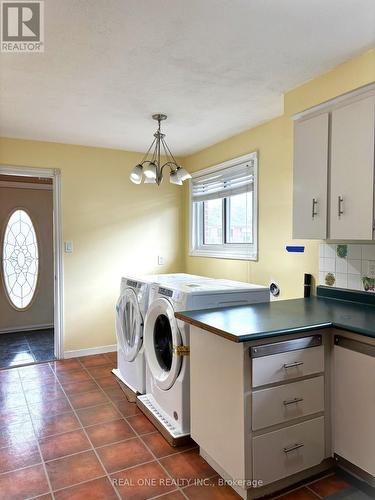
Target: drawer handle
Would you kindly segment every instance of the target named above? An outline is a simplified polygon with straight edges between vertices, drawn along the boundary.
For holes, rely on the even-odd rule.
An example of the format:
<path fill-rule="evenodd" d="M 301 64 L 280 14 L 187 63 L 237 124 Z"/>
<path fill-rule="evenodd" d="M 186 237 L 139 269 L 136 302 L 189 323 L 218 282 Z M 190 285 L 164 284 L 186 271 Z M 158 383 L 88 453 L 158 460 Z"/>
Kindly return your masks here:
<path fill-rule="evenodd" d="M 318 215 L 318 211 L 317 213 L 316 208 L 318 205 L 318 200 L 315 198 L 313 198 L 312 201 L 312 217 L 314 220 L 314 217 Z"/>
<path fill-rule="evenodd" d="M 304 445 L 303 443 L 297 443 L 289 447 L 284 448 L 283 450 L 286 454 L 296 450 L 305 446 Z"/>
<path fill-rule="evenodd" d="M 301 397 L 296 397 L 296 398 L 289 400 L 282 401 L 284 402 L 282 403 L 286 406 L 293 404 L 295 404 L 303 401 L 304 399 Z"/>
<path fill-rule="evenodd" d="M 338 196 L 338 217 L 342 217 L 340 216 L 344 214 L 343 204 L 344 200 L 344 199 L 342 195 Z"/>
<path fill-rule="evenodd" d="M 301 361 L 297 361 L 292 363 L 286 364 L 284 364 L 284 368 L 286 369 L 300 366 L 304 364 L 305 363 Z"/>

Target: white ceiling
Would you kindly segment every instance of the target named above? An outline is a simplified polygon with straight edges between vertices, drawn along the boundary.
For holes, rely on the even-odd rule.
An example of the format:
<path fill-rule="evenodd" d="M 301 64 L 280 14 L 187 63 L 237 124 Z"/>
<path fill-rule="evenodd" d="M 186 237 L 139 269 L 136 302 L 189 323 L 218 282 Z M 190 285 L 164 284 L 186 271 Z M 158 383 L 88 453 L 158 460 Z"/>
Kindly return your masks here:
<path fill-rule="evenodd" d="M 45 0 L 46 49 L 44 54 L 2 54 L 0 60 L 0 135 L 5 136 L 142 151 L 149 146 L 155 126 L 149 115 L 160 111 L 170 115 L 165 127 L 170 148 L 177 154 L 188 154 L 278 115 L 282 113 L 282 93 L 361 53 L 375 44 L 375 0 Z"/>

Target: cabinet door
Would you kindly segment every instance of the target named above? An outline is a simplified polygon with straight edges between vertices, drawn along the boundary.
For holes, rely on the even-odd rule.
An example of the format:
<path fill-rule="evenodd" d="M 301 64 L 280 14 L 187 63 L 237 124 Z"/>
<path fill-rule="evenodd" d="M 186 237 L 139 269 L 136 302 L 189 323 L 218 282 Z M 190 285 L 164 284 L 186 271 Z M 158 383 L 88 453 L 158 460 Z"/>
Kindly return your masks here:
<path fill-rule="evenodd" d="M 340 456 L 375 477 L 375 434 L 374 430 L 375 420 L 375 359 L 374 354 L 370 355 L 335 345 L 334 350 L 333 429 L 334 452 Z M 375 346 L 369 349 L 375 350 Z"/>
<path fill-rule="evenodd" d="M 329 237 L 333 239 L 358 239 L 369 240 L 373 238 L 374 177 L 374 113 L 375 97 L 372 96 L 332 111 L 331 146 L 330 232 Z"/>
<path fill-rule="evenodd" d="M 300 122 L 296 122 L 294 128 L 294 161 L 293 194 L 293 237 L 305 239 L 325 239 L 327 235 L 327 181 L 329 118 L 327 113 Z"/>

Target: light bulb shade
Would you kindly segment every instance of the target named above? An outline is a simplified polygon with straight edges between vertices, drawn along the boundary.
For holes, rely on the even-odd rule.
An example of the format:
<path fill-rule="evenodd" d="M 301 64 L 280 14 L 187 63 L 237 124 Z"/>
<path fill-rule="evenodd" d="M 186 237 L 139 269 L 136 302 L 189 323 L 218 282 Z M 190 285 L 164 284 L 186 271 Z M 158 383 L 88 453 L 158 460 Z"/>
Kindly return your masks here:
<path fill-rule="evenodd" d="M 157 184 L 156 178 L 145 177 L 144 182 L 144 184 Z"/>
<path fill-rule="evenodd" d="M 181 185 L 183 184 L 181 179 L 179 177 L 177 171 L 172 171 L 170 174 L 170 183 L 173 184 L 177 185 Z"/>
<path fill-rule="evenodd" d="M 156 179 L 157 175 L 157 171 L 156 164 L 152 162 L 150 162 L 144 167 L 143 172 L 146 178 Z"/>
<path fill-rule="evenodd" d="M 141 165 L 136 165 L 131 172 L 129 178 L 130 176 L 130 180 L 135 184 L 140 184 L 142 180 L 142 175 L 143 169 Z"/>
<path fill-rule="evenodd" d="M 188 171 L 182 167 L 179 167 L 178 171 L 177 169 L 177 175 L 181 181 L 184 181 L 189 179 L 192 178 L 192 177 Z"/>

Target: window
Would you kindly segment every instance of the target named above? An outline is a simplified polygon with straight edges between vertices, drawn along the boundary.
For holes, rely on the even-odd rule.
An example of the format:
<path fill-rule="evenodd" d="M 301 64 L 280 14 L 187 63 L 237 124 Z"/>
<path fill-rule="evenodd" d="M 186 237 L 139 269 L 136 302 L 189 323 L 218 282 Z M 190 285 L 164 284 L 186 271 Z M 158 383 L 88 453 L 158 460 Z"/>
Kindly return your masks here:
<path fill-rule="evenodd" d="M 251 154 L 196 173 L 191 180 L 191 215 L 190 238 L 190 255 L 255 260 L 257 259 L 257 153 Z"/>
<path fill-rule="evenodd" d="M 18 309 L 25 309 L 31 302 L 34 296 L 36 288 L 38 276 L 38 245 L 36 233 L 32 222 L 26 211 L 18 209 L 11 214 L 5 229 L 2 253 L 4 282 L 7 295 L 12 305 Z"/>

